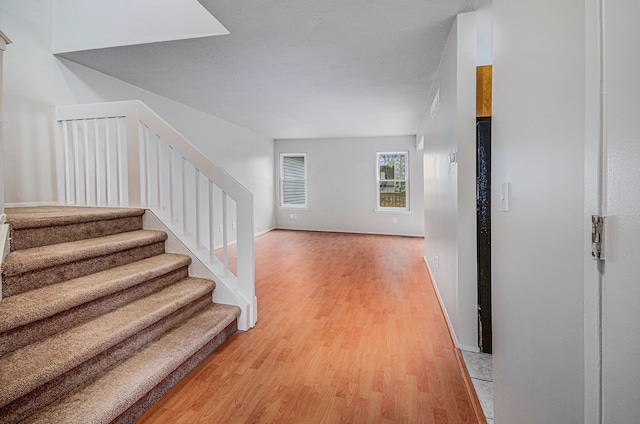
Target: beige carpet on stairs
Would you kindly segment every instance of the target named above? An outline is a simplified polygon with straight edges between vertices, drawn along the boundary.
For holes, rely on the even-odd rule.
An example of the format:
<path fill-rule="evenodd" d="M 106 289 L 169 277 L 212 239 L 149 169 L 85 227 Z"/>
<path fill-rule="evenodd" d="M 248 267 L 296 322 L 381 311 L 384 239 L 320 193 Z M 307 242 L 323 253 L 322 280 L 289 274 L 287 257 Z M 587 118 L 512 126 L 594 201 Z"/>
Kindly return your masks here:
<path fill-rule="evenodd" d="M 238 307 L 212 303 L 213 281 L 188 277 L 189 257 L 164 252 L 165 233 L 142 229 L 143 210 L 123 208 L 42 207 L 6 209 L 11 231 L 11 252 L 2 265 L 3 299 L 0 303 L 0 423 L 33 422 L 78 423 L 132 422 L 201 361 L 237 330 Z"/>

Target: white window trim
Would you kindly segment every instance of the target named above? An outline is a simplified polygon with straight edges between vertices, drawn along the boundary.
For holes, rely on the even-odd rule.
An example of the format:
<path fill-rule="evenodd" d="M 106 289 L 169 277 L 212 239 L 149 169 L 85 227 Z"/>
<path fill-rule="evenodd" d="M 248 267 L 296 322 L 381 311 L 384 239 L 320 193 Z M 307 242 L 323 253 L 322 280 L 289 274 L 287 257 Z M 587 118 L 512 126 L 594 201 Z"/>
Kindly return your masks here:
<path fill-rule="evenodd" d="M 410 152 L 407 150 L 403 151 L 377 151 L 375 158 L 376 188 L 376 205 L 375 212 L 404 212 L 408 213 L 411 212 L 410 207 Z M 379 160 L 379 155 L 393 155 L 393 154 L 406 156 L 405 163 L 406 168 L 405 173 L 406 195 L 406 207 L 403 208 L 399 207 L 380 207 L 380 183 Z"/>
<path fill-rule="evenodd" d="M 279 164 L 279 193 L 280 197 L 279 202 L 279 207 L 287 209 L 308 209 L 308 204 L 307 169 L 307 160 L 306 153 L 280 153 Z M 305 202 L 304 204 L 284 204 L 284 192 L 283 194 L 284 186 L 283 182 L 284 178 L 283 172 L 284 172 L 283 162 L 285 157 L 304 157 L 304 180 Z"/>

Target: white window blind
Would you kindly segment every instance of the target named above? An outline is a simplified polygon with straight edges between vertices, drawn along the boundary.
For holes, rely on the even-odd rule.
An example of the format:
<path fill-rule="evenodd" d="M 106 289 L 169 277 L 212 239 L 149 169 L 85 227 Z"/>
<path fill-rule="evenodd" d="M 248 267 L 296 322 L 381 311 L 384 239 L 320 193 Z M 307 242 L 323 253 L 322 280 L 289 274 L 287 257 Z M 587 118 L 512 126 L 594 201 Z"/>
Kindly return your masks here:
<path fill-rule="evenodd" d="M 302 154 L 281 154 L 281 206 L 305 207 L 307 202 L 306 197 L 306 155 Z"/>

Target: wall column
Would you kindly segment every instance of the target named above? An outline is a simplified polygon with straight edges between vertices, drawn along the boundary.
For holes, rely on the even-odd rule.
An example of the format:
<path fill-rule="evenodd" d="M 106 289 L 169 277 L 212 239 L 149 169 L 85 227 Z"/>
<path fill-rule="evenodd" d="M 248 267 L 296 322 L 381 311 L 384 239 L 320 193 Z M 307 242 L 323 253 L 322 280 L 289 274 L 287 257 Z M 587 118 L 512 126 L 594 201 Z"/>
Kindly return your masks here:
<path fill-rule="evenodd" d="M 4 158 L 3 151 L 3 88 L 2 82 L 3 68 L 3 53 L 7 45 L 11 43 L 8 37 L 0 30 L 0 225 L 4 223 L 6 219 L 4 212 L 4 177 L 3 162 Z"/>

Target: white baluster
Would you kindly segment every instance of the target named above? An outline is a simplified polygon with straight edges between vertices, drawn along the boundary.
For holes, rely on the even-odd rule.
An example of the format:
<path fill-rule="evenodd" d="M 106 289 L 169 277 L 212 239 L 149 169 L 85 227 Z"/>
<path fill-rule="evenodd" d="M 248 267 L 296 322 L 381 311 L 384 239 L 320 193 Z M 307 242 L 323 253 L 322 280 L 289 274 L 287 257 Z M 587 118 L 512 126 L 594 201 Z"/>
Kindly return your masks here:
<path fill-rule="evenodd" d="M 94 119 L 93 122 L 94 155 L 93 156 L 94 166 L 93 164 L 94 176 L 95 204 L 97 206 L 103 205 L 102 200 L 102 192 L 103 186 L 102 181 L 103 177 L 102 166 L 100 158 L 100 135 L 98 127 L 98 119 Z"/>
<path fill-rule="evenodd" d="M 222 212 L 223 220 L 222 218 L 223 224 L 222 222 L 223 228 L 223 244 L 224 266 L 224 277 L 227 278 L 229 270 L 228 269 L 228 246 L 227 223 L 227 195 L 223 190 L 222 195 Z"/>
<path fill-rule="evenodd" d="M 196 250 L 200 250 L 201 246 L 200 238 L 200 228 L 201 230 L 200 221 L 200 204 L 199 200 L 200 182 L 200 171 L 197 169 L 195 169 L 195 230 L 196 246 Z"/>
<path fill-rule="evenodd" d="M 169 159 L 168 157 L 169 163 L 168 169 L 169 185 L 168 195 L 169 209 L 169 222 L 173 225 L 175 223 L 174 212 L 174 199 L 173 190 L 174 180 L 173 176 L 174 172 L 174 164 L 173 159 L 174 153 L 174 149 L 169 146 Z"/>
<path fill-rule="evenodd" d="M 89 158 L 90 154 L 89 152 L 88 127 L 87 121 L 86 119 L 82 121 L 83 123 L 83 128 L 84 132 L 83 136 L 84 156 L 84 187 L 85 205 L 90 205 L 90 185 L 89 183 L 90 179 Z"/>
<path fill-rule="evenodd" d="M 214 210 L 213 183 L 208 179 L 208 196 L 209 218 L 209 240 L 210 260 L 213 265 L 215 257 L 214 248 L 214 235 L 215 231 L 214 214 Z"/>
<path fill-rule="evenodd" d="M 111 122 L 110 118 L 105 118 L 105 129 L 104 136 L 105 140 L 104 145 L 105 178 L 105 200 L 106 206 L 112 206 L 113 199 L 112 198 L 112 186 L 113 176 L 111 168 L 113 162 L 112 155 L 110 147 L 110 139 L 111 135 L 110 126 Z"/>
<path fill-rule="evenodd" d="M 71 121 L 72 125 L 72 132 L 74 151 L 74 162 L 75 196 L 75 204 L 80 206 L 81 202 L 80 200 L 81 188 L 80 155 L 79 146 L 78 121 L 74 120 L 75 121 Z"/>
<path fill-rule="evenodd" d="M 186 202 L 187 204 L 186 185 L 186 159 L 181 156 L 181 167 L 182 177 L 181 181 L 182 187 L 182 211 L 183 231 L 183 235 L 186 237 L 188 233 L 187 230 L 187 209 Z"/>
<path fill-rule="evenodd" d="M 64 151 L 65 182 L 65 201 L 67 205 L 73 204 L 75 200 L 71 198 L 72 188 L 73 188 L 71 178 L 71 166 L 70 150 L 69 145 L 71 141 L 70 140 L 69 131 L 68 127 L 69 123 L 68 121 L 61 121 L 62 126 Z"/>

